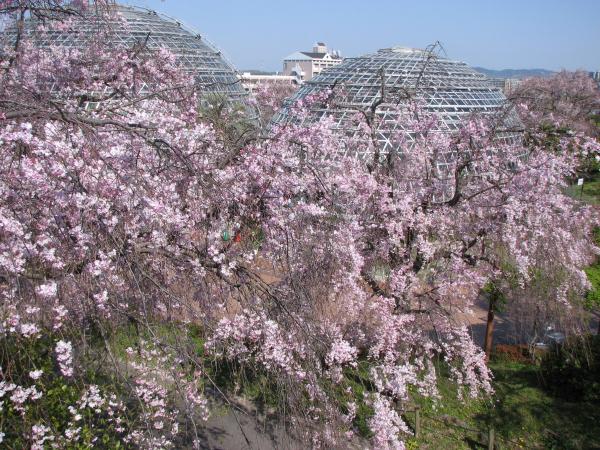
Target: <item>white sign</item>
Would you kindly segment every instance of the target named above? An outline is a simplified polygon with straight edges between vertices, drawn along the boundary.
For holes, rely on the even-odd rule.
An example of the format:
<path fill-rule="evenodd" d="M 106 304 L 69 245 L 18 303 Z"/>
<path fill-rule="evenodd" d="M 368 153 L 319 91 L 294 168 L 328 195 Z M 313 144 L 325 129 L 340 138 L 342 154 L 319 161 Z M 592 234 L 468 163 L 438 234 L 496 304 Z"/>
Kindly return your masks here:
<path fill-rule="evenodd" d="M 584 182 L 584 179 L 583 178 L 579 178 L 578 181 L 577 185 L 580 186 L 582 186 Z"/>

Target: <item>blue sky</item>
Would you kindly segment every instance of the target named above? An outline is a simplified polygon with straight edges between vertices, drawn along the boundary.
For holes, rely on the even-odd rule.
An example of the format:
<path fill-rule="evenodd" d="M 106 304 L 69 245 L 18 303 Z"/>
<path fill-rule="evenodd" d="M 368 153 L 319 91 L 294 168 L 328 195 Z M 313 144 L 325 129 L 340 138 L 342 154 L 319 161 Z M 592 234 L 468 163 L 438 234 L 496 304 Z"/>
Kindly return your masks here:
<path fill-rule="evenodd" d="M 126 0 L 127 3 L 154 9 L 176 18 L 205 36 L 224 52 L 238 69 L 280 70 L 283 57 L 297 50 L 309 50 L 316 41 L 325 41 L 330 48 L 341 50 L 344 56 L 354 56 L 374 51 L 379 48 L 400 45 L 421 48 L 440 40 L 449 58 L 462 60 L 472 65 L 495 69 L 510 68 L 528 68 L 600 70 L 600 0 L 458 0 L 454 1 L 430 0 L 296 0 Z"/>

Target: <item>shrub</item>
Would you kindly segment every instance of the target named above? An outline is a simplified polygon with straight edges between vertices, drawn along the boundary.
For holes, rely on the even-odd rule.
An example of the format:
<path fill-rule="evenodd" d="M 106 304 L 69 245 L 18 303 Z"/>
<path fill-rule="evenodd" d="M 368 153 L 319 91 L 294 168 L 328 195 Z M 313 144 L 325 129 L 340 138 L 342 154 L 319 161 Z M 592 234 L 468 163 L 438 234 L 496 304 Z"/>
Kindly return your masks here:
<path fill-rule="evenodd" d="M 546 353 L 541 362 L 541 371 L 544 387 L 549 391 L 558 396 L 564 397 L 570 400 L 588 400 L 592 401 L 600 399 L 600 336 L 589 335 L 575 338 L 568 341 L 564 345 Z"/>
<path fill-rule="evenodd" d="M 505 361 L 525 363 L 531 363 L 531 357 L 527 345 L 519 344 L 521 345 L 514 345 L 500 344 L 495 346 L 495 350 L 493 355 L 493 359 L 497 361 Z"/>

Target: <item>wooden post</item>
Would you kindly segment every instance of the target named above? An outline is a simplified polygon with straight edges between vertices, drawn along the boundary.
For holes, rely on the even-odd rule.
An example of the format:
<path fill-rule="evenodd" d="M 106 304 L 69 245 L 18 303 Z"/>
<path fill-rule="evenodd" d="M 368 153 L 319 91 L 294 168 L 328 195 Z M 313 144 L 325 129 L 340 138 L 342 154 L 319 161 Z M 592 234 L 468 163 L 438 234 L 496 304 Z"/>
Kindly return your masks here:
<path fill-rule="evenodd" d="M 495 431 L 493 427 L 491 427 L 489 428 L 488 437 L 488 450 L 494 450 Z"/>
<path fill-rule="evenodd" d="M 420 434 L 420 407 L 417 406 L 415 409 L 415 438 L 418 438 Z"/>

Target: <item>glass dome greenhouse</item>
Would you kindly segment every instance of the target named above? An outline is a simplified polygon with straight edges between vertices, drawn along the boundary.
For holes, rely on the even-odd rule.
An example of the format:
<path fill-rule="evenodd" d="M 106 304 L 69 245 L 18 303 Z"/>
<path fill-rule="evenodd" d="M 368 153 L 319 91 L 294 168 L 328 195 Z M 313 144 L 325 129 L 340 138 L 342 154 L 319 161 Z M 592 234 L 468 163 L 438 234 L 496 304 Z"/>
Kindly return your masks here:
<path fill-rule="evenodd" d="M 454 61 L 437 55 L 430 51 L 401 47 L 393 47 L 358 57 L 346 58 L 341 64 L 323 71 L 318 76 L 307 82 L 289 99 L 274 119 L 274 123 L 282 124 L 288 121 L 297 122 L 292 107 L 296 102 L 316 94 L 332 91 L 332 102 L 317 101 L 310 106 L 310 112 L 304 121 L 317 121 L 326 115 L 332 119 L 334 128 L 347 135 L 357 132 L 356 114 L 362 112 L 369 112 L 376 105 L 377 138 L 382 155 L 398 150 L 393 136 L 400 131 L 410 140 L 412 132 L 399 120 L 399 107 L 414 101 L 419 102 L 426 111 L 436 113 L 439 117 L 438 132 L 451 132 L 456 130 L 467 117 L 477 114 L 498 117 L 500 122 L 499 129 L 505 137 L 514 138 L 521 124 L 515 112 L 505 107 L 507 101 L 501 89 L 495 86 L 482 74 L 476 71 L 463 62 Z M 368 154 L 358 154 L 359 158 L 367 158 Z"/>
<path fill-rule="evenodd" d="M 40 46 L 59 46 L 82 47 L 99 29 L 108 30 L 110 44 L 119 47 L 130 47 L 143 41 L 150 50 L 165 48 L 175 55 L 182 69 L 193 75 L 202 92 L 212 95 L 221 95 L 231 100 L 244 101 L 247 96 L 238 79 L 236 70 L 212 44 L 199 34 L 187 28 L 176 20 L 148 9 L 119 5 L 114 5 L 110 13 L 100 21 L 90 20 L 84 13 L 83 20 L 76 15 L 72 16 L 72 22 L 64 29 L 39 29 L 36 20 L 27 20 L 25 28 L 25 34 Z M 0 41 L 4 45 L 15 41 L 16 30 L 8 28 L 1 33 Z"/>

